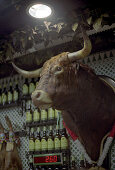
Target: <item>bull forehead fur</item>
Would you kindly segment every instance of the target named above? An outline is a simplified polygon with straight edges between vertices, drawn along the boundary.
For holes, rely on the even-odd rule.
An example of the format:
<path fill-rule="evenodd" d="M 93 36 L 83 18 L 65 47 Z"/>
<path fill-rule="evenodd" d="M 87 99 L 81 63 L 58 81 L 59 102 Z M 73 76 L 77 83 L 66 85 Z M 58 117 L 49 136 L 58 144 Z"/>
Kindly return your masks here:
<path fill-rule="evenodd" d="M 112 126 L 115 121 L 115 96 L 113 90 L 106 84 L 96 75 L 92 69 L 85 65 L 79 63 L 79 68 L 77 71 L 77 63 L 70 63 L 67 57 L 68 52 L 66 52 L 52 58 L 45 63 L 41 74 L 41 78 L 37 89 L 41 90 L 46 91 L 53 101 L 52 105 L 54 108 L 61 109 L 64 120 L 67 126 L 75 133 L 79 136 L 79 139 L 84 146 L 87 152 L 93 160 L 97 160 L 99 156 L 100 146 L 102 138 L 111 130 Z M 56 79 L 51 71 L 51 69 L 56 65 L 64 67 L 64 72 Z"/>

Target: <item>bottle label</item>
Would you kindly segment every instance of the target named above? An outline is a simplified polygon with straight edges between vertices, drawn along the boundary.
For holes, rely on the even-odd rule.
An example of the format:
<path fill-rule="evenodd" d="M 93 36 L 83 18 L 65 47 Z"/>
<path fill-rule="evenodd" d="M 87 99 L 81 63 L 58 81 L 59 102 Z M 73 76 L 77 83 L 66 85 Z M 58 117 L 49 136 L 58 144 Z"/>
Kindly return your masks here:
<path fill-rule="evenodd" d="M 15 89 L 13 95 L 13 101 L 17 101 L 18 99 L 18 93 Z"/>
<path fill-rule="evenodd" d="M 35 86 L 34 83 L 30 83 L 29 86 L 29 94 L 30 94 L 35 90 Z"/>
<path fill-rule="evenodd" d="M 2 104 L 2 96 L 0 96 L 0 104 Z"/>
<path fill-rule="evenodd" d="M 37 109 L 35 111 L 34 109 L 33 118 L 33 119 L 35 122 L 40 120 L 40 115 Z"/>
<path fill-rule="evenodd" d="M 42 110 L 41 113 L 41 120 L 47 120 L 47 112 L 44 110 Z"/>
<path fill-rule="evenodd" d="M 48 144 L 46 139 L 42 139 L 41 142 L 41 149 L 43 150 L 47 150 L 48 146 L 47 147 Z"/>
<path fill-rule="evenodd" d="M 2 93 L 2 102 L 3 104 L 7 102 L 7 97 L 5 93 Z"/>
<path fill-rule="evenodd" d="M 27 95 L 28 93 L 28 87 L 25 83 L 23 86 L 22 92 L 23 90 L 23 95 Z"/>
<path fill-rule="evenodd" d="M 65 137 L 61 137 L 61 149 L 67 149 L 68 147 L 68 139 Z"/>
<path fill-rule="evenodd" d="M 32 115 L 30 111 L 29 111 L 27 112 L 26 113 L 26 122 L 31 122 L 32 120 Z"/>
<path fill-rule="evenodd" d="M 48 139 L 48 150 L 53 150 L 54 148 L 54 143 L 53 139 Z"/>
<path fill-rule="evenodd" d="M 41 149 L 41 141 L 38 139 L 36 139 L 35 142 L 35 151 L 40 151 Z"/>
<path fill-rule="evenodd" d="M 61 147 L 61 142 L 59 138 L 55 138 L 54 141 L 55 149 L 60 149 Z"/>
<path fill-rule="evenodd" d="M 11 102 L 12 100 L 12 94 L 9 90 L 8 95 L 8 102 Z"/>
<path fill-rule="evenodd" d="M 34 141 L 31 139 L 29 141 L 29 151 L 34 151 L 35 145 Z"/>
<path fill-rule="evenodd" d="M 48 119 L 54 119 L 54 110 L 51 108 L 49 108 L 48 111 Z"/>

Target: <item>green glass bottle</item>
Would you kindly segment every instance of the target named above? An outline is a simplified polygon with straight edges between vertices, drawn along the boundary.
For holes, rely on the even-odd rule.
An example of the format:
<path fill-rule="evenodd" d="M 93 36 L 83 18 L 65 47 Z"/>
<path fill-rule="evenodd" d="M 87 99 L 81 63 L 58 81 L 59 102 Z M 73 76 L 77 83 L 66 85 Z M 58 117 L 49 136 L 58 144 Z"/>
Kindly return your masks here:
<path fill-rule="evenodd" d="M 29 151 L 34 152 L 35 148 L 34 135 L 34 128 L 31 128 L 30 132 L 29 141 Z"/>
<path fill-rule="evenodd" d="M 13 102 L 15 102 L 16 103 L 19 99 L 19 92 L 18 81 L 16 79 L 15 84 L 15 86 L 13 92 Z"/>
<path fill-rule="evenodd" d="M 22 88 L 22 92 L 24 96 L 28 95 L 29 94 L 29 90 L 28 79 L 26 78 Z"/>
<path fill-rule="evenodd" d="M 48 143 L 46 133 L 46 127 L 44 125 L 43 130 L 43 136 L 41 140 L 41 149 L 42 153 L 47 153 L 48 147 Z"/>
<path fill-rule="evenodd" d="M 2 96 L 2 103 L 4 106 L 7 102 L 7 94 L 6 85 L 5 81 L 3 85 Z"/>
<path fill-rule="evenodd" d="M 39 108 L 36 108 L 33 113 L 33 121 L 35 122 L 39 122 L 40 120 L 40 113 L 38 109 Z"/>
<path fill-rule="evenodd" d="M 37 130 L 37 136 L 35 140 L 35 151 L 39 152 L 40 154 L 41 150 L 41 140 L 40 131 L 40 127 L 38 127 Z"/>
<path fill-rule="evenodd" d="M 13 99 L 13 93 L 12 82 L 10 80 L 10 86 L 8 92 L 8 103 L 11 104 Z"/>
<path fill-rule="evenodd" d="M 55 117 L 55 113 L 53 109 L 54 108 L 49 108 L 48 111 L 48 121 L 51 122 L 53 121 Z"/>
<path fill-rule="evenodd" d="M 31 96 L 32 93 L 35 89 L 35 83 L 34 78 L 32 78 L 30 83 L 29 84 L 29 93 Z"/>
<path fill-rule="evenodd" d="M 56 134 L 54 138 L 54 144 L 55 152 L 60 152 L 61 148 L 61 139 L 58 126 L 56 126 Z"/>
<path fill-rule="evenodd" d="M 62 129 L 61 138 L 61 150 L 64 151 L 62 150 L 67 150 L 69 147 L 68 134 L 67 136 L 66 129 L 64 128 Z"/>
<path fill-rule="evenodd" d="M 47 118 L 48 114 L 47 116 L 47 111 L 45 110 L 41 110 L 41 121 L 42 123 L 47 122 Z"/>
<path fill-rule="evenodd" d="M 50 126 L 50 130 L 48 138 L 48 151 L 49 153 L 53 153 L 54 151 L 54 140 L 53 133 L 52 126 Z"/>

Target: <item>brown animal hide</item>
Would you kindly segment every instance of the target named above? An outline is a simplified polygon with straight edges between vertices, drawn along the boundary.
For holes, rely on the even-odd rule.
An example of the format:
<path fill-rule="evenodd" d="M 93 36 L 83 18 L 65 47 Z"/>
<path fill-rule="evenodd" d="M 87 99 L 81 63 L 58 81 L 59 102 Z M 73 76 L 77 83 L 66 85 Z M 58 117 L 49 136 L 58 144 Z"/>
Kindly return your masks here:
<path fill-rule="evenodd" d="M 19 156 L 16 143 L 14 141 L 14 147 L 13 151 L 12 151 L 7 152 L 6 150 L 5 161 L 5 166 L 4 170 L 22 170 L 22 165 L 21 160 Z M 8 126 L 10 131 L 13 131 L 12 125 L 10 120 L 6 115 L 5 119 L 6 117 L 6 122 Z"/>
<path fill-rule="evenodd" d="M 55 57 L 45 63 L 42 70 L 40 80 L 37 88 L 35 92 L 33 93 L 32 98 L 35 105 L 42 108 L 46 108 L 50 106 L 54 107 L 54 108 L 62 110 L 63 117 L 66 124 L 73 132 L 79 136 L 79 139 L 84 146 L 86 150 L 89 155 L 93 160 L 97 160 L 99 156 L 100 146 L 102 138 L 111 130 L 112 126 L 115 121 L 115 97 L 113 89 L 101 80 L 99 78 L 93 71 L 92 69 L 85 65 L 77 63 L 71 63 L 67 60 L 65 61 L 61 61 L 60 57 Z M 57 70 L 56 65 L 63 70 L 60 74 L 55 74 Z M 48 100 L 52 101 L 51 103 L 47 103 L 45 94 L 47 94 Z"/>

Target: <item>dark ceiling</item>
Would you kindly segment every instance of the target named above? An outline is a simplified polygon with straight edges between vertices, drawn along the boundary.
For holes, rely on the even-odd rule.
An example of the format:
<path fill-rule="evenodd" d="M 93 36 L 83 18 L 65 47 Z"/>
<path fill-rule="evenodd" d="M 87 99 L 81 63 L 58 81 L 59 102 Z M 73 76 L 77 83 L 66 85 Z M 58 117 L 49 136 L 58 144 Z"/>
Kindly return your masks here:
<path fill-rule="evenodd" d="M 21 29 L 29 25 L 30 26 L 32 27 L 36 25 L 36 24 L 40 25 L 42 24 L 44 20 L 40 20 L 34 19 L 27 14 L 26 10 L 27 8 L 31 3 L 38 2 L 38 0 L 1 0 L 0 3 L 0 42 L 8 39 L 8 36 L 17 30 Z M 109 11 L 109 13 L 113 15 L 114 11 L 114 5 L 112 1 L 100 0 L 102 1 L 94 0 L 42 0 L 42 3 L 44 3 L 48 4 L 52 6 L 54 10 L 53 16 L 47 19 L 49 21 L 56 21 L 57 18 L 63 18 L 66 20 L 70 20 L 72 19 L 68 17 L 70 13 L 70 16 L 72 12 L 75 12 L 78 16 L 83 14 L 87 11 L 93 12 L 93 15 L 99 15 L 94 11 L 99 8 L 99 9 L 105 13 Z M 99 51 L 112 49 L 114 45 L 113 44 L 115 43 L 113 38 L 114 34 L 114 30 L 112 28 L 112 30 L 101 33 L 90 37 L 93 44 L 93 52 L 97 52 Z M 1 77 L 9 76 L 9 72 L 10 74 L 13 70 L 11 64 L 3 62 L 0 66 L 0 77 Z M 28 69 L 29 69 L 37 67 L 33 64 L 29 63 L 27 67 L 27 63 L 22 67 L 26 67 Z M 68 48 L 66 49 L 71 51 L 71 46 L 70 44 L 66 47 Z M 57 47 L 57 51 L 62 52 L 58 49 L 62 49 L 63 52 L 63 48 Z M 115 22 L 113 19 L 111 22 L 110 20 L 110 25 Z M 20 63 L 24 63 L 22 59 Z M 96 42 L 100 42 L 97 45 Z"/>

